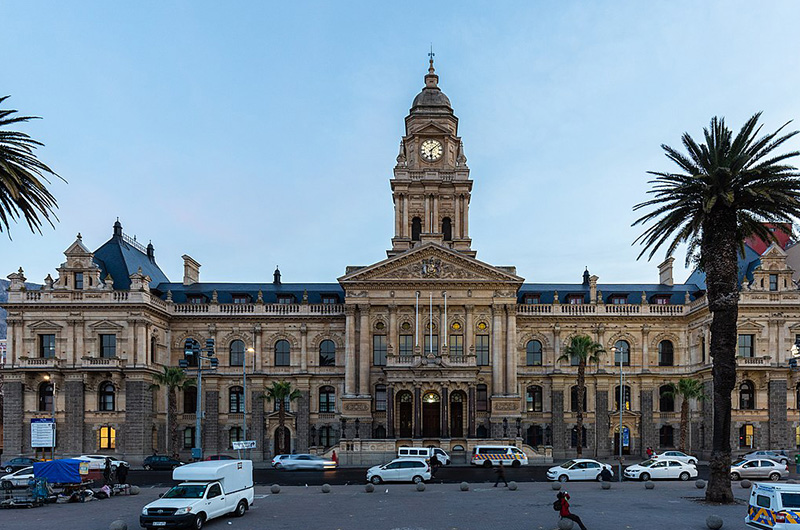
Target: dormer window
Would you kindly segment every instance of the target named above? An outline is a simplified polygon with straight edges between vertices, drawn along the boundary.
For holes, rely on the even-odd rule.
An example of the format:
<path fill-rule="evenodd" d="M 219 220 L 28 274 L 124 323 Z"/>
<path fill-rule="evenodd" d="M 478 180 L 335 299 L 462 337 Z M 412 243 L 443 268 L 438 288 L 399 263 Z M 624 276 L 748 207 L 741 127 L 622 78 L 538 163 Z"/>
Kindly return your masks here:
<path fill-rule="evenodd" d="M 628 300 L 626 295 L 612 295 L 611 298 L 611 304 L 614 305 L 623 305 L 627 304 Z"/>
<path fill-rule="evenodd" d="M 233 304 L 246 304 L 250 303 L 250 296 L 246 294 L 236 294 L 232 295 L 232 300 Z"/>
<path fill-rule="evenodd" d="M 670 303 L 671 297 L 668 295 L 658 295 L 654 297 L 654 304 L 659 305 L 667 305 Z"/>
<path fill-rule="evenodd" d="M 540 295 L 538 294 L 526 294 L 524 297 L 524 304 L 529 305 L 539 304 L 540 302 Z"/>
<path fill-rule="evenodd" d="M 584 302 L 584 296 L 582 295 L 568 295 L 567 301 L 568 300 L 569 305 L 582 305 Z"/>
<path fill-rule="evenodd" d="M 187 298 L 187 302 L 190 304 L 201 304 L 205 303 L 205 297 L 202 295 L 188 295 Z"/>
<path fill-rule="evenodd" d="M 777 291 L 778 289 L 778 275 L 776 274 L 770 274 L 769 277 L 769 290 L 772 291 Z"/>
<path fill-rule="evenodd" d="M 75 290 L 79 290 L 83 289 L 84 284 L 83 273 L 81 272 L 76 272 L 74 276 L 75 280 Z"/>
<path fill-rule="evenodd" d="M 284 304 L 288 305 L 294 303 L 294 296 L 290 294 L 280 294 L 277 296 L 277 300 L 278 304 Z"/>
<path fill-rule="evenodd" d="M 339 303 L 338 301 L 338 297 L 335 295 L 322 295 L 322 304 L 335 304 Z"/>

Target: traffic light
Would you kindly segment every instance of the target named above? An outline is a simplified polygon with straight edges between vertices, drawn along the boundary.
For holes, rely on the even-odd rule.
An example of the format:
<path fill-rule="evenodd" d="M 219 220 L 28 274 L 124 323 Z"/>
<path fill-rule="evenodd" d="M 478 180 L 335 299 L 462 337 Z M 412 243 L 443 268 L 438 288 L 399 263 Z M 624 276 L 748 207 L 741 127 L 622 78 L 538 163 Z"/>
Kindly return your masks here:
<path fill-rule="evenodd" d="M 212 356 L 214 355 L 214 351 L 215 341 L 213 338 L 207 338 L 206 341 L 206 350 L 209 355 Z"/>
<path fill-rule="evenodd" d="M 215 356 L 214 358 L 211 358 L 209 362 L 212 369 L 216 369 L 218 366 L 218 360 Z"/>
<path fill-rule="evenodd" d="M 185 339 L 184 352 L 184 359 L 188 367 L 189 366 L 197 366 L 199 359 L 199 352 L 200 354 L 199 344 L 195 340 L 191 338 Z"/>
<path fill-rule="evenodd" d="M 185 369 L 189 367 L 189 362 L 185 359 L 181 359 L 177 362 L 179 362 L 179 367 L 183 369 Z"/>

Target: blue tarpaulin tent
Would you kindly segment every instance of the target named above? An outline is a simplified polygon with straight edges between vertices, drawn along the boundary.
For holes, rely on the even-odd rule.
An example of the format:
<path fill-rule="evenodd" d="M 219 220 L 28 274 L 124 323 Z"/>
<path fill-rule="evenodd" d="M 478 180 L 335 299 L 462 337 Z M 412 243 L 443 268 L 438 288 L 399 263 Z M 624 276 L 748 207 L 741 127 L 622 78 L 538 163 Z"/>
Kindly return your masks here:
<path fill-rule="evenodd" d="M 45 462 L 36 462 L 33 464 L 34 478 L 46 478 L 49 483 L 54 484 L 76 484 L 82 482 L 82 477 L 80 473 L 80 464 L 86 462 L 76 459 L 59 459 Z"/>

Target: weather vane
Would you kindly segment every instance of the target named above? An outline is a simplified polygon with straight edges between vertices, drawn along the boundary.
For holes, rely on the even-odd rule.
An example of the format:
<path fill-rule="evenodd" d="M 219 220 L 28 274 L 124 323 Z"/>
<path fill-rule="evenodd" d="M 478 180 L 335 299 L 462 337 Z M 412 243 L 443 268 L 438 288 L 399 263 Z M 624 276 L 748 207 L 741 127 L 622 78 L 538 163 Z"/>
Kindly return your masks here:
<path fill-rule="evenodd" d="M 429 72 L 433 73 L 433 69 L 434 57 L 435 55 L 433 51 L 432 42 L 431 44 L 430 51 L 428 55 L 429 55 L 429 61 L 430 63 Z"/>

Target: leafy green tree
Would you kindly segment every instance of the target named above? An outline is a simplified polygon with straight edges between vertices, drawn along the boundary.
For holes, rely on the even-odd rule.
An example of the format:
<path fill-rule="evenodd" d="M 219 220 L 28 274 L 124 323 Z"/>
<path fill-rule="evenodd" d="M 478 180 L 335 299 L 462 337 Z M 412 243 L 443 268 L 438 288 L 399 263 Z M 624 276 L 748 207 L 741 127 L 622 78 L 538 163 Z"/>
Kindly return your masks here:
<path fill-rule="evenodd" d="M 649 225 L 636 241 L 644 246 L 640 258 L 649 251 L 648 260 L 666 243 L 666 256 L 672 255 L 680 244 L 688 243 L 687 264 L 693 261 L 706 275 L 708 307 L 712 315 L 710 353 L 713 359 L 713 436 L 709 484 L 705 494 L 708 501 L 727 503 L 734 502 L 729 473 L 731 460 L 731 396 L 736 380 L 737 323 L 739 292 L 737 257 L 744 251 L 744 239 L 754 234 L 767 242 L 774 239 L 766 223 L 790 223 L 800 215 L 800 182 L 796 168 L 786 162 L 799 154 L 796 150 L 780 154 L 775 151 L 798 132 L 781 133 L 788 123 L 771 133 L 760 136 L 759 113 L 749 119 L 736 135 L 725 125 L 724 119 L 715 117 L 704 131 L 704 143 L 697 143 L 687 132 L 681 137 L 686 154 L 662 144 L 667 158 L 679 166 L 679 172 L 649 172 L 657 178 L 651 181 L 653 198 L 635 206 L 633 210 L 649 209 L 648 213 L 639 218 L 633 225 Z"/>
<path fill-rule="evenodd" d="M 663 393 L 666 395 L 672 397 L 678 396 L 682 398 L 680 422 L 680 443 L 679 447 L 681 451 L 686 452 L 687 446 L 686 442 L 688 437 L 689 411 L 690 400 L 700 400 L 704 399 L 704 388 L 701 380 L 689 378 L 681 378 L 677 384 L 673 383 L 668 383 L 669 390 Z"/>
<path fill-rule="evenodd" d="M 278 381 L 273 383 L 265 389 L 264 397 L 269 401 L 275 401 L 278 405 L 278 432 L 275 454 L 284 454 L 288 448 L 284 448 L 286 410 L 285 406 L 287 401 L 295 401 L 301 397 L 300 391 L 292 388 L 292 383 L 285 381 Z"/>
<path fill-rule="evenodd" d="M 176 367 L 169 367 L 165 366 L 163 373 L 154 375 L 153 380 L 152 389 L 156 389 L 165 388 L 167 397 L 167 417 L 166 422 L 169 442 L 167 447 L 167 451 L 170 457 L 178 452 L 177 411 L 177 403 L 176 390 L 185 390 L 195 386 L 195 379 L 187 377 L 183 369 Z"/>
<path fill-rule="evenodd" d="M 55 172 L 37 158 L 34 150 L 43 144 L 24 133 L 4 129 L 8 126 L 39 118 L 28 116 L 12 116 L 18 111 L 12 110 L 0 109 L 0 232 L 9 231 L 11 222 L 21 218 L 25 220 L 32 232 L 41 232 L 41 227 L 44 221 L 53 226 L 52 218 L 57 220 L 54 211 L 57 207 L 56 200 L 46 187 L 45 182 L 49 184 L 48 175 L 58 176 Z M 0 97 L 1 104 L 10 96 Z"/>
<path fill-rule="evenodd" d="M 583 405 L 585 397 L 585 370 L 588 363 L 599 363 L 600 357 L 604 350 L 602 346 L 587 335 L 580 334 L 571 337 L 569 344 L 565 347 L 564 352 L 558 360 L 572 362 L 572 359 L 577 359 L 578 363 L 577 384 L 577 417 L 576 426 L 578 439 L 577 448 L 577 456 L 579 459 L 582 455 L 583 443 Z"/>

